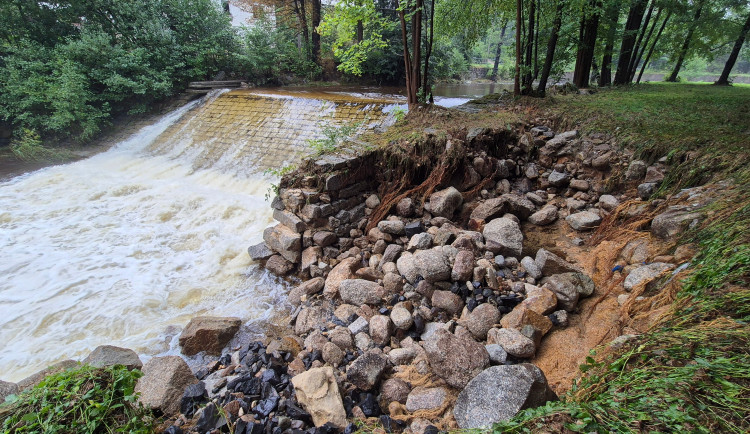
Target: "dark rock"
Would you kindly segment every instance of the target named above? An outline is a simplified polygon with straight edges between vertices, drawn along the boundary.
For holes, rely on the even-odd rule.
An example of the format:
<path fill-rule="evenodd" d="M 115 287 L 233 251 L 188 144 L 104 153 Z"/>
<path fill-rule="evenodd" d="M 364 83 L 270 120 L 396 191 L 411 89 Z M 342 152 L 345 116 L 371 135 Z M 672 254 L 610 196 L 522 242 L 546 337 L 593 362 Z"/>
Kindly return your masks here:
<path fill-rule="evenodd" d="M 376 397 L 373 393 L 364 393 L 361 396 L 361 400 L 357 404 L 357 405 L 367 417 L 378 417 L 382 413 Z"/>
<path fill-rule="evenodd" d="M 254 408 L 253 406 L 253 412 L 260 417 L 266 417 L 277 407 L 280 397 L 276 396 L 260 400 Z"/>
<path fill-rule="evenodd" d="M 411 238 L 414 235 L 419 234 L 425 231 L 424 225 L 420 220 L 415 222 L 407 223 L 404 228 L 406 236 Z"/>
<path fill-rule="evenodd" d="M 223 419 L 220 414 L 215 404 L 212 402 L 202 409 L 199 419 L 194 428 L 199 432 L 203 433 L 212 431 L 214 429 L 219 427 L 220 420 Z"/>
<path fill-rule="evenodd" d="M 637 186 L 637 193 L 640 199 L 644 200 L 648 200 L 654 193 L 656 191 L 657 185 L 656 183 L 644 183 Z"/>
<path fill-rule="evenodd" d="M 241 392 L 248 396 L 255 396 L 260 397 L 261 393 L 261 388 L 262 384 L 261 380 L 253 375 L 248 375 L 250 376 L 245 376 L 234 379 L 228 382 L 227 387 L 228 390 L 237 392 Z"/>
<path fill-rule="evenodd" d="M 367 391 L 372 390 L 377 384 L 387 365 L 387 357 L 382 354 L 379 350 L 370 350 L 355 360 L 347 369 L 347 379 L 358 388 Z"/>
<path fill-rule="evenodd" d="M 280 276 L 284 276 L 288 274 L 294 270 L 294 264 L 286 259 L 280 255 L 277 254 L 270 257 L 266 263 L 265 267 L 274 274 Z"/>
<path fill-rule="evenodd" d="M 164 432 L 164 434 L 182 434 L 184 433 L 183 430 L 178 427 L 174 425 L 169 426 Z"/>
<path fill-rule="evenodd" d="M 204 383 L 201 381 L 199 382 L 188 386 L 184 392 L 180 404 L 180 412 L 188 418 L 191 418 L 199 404 L 207 400 L 208 396 Z"/>
<path fill-rule="evenodd" d="M 318 231 L 313 234 L 313 242 L 321 247 L 326 247 L 332 245 L 338 241 L 338 237 L 334 233 L 327 231 Z"/>
<path fill-rule="evenodd" d="M 248 247 L 248 253 L 252 259 L 257 261 L 266 259 L 271 257 L 274 253 L 266 244 L 265 242 L 261 242 L 261 243 Z"/>
<path fill-rule="evenodd" d="M 482 428 L 488 427 L 494 423 L 510 419 L 523 409 L 539 407 L 549 401 L 559 399 L 549 387 L 542 371 L 534 365 L 528 364 L 505 366 L 494 366 L 485 370 L 468 383 L 466 387 L 458 396 L 453 413 L 459 427 L 463 429 Z"/>

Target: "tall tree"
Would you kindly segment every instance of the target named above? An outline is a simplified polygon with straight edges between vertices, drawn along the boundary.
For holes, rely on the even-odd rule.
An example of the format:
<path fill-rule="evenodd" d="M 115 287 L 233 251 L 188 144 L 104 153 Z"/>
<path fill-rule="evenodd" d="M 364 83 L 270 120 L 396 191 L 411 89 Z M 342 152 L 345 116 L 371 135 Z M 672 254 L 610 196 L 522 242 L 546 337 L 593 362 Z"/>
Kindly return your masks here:
<path fill-rule="evenodd" d="M 622 39 L 617 68 L 614 80 L 614 84 L 619 85 L 626 84 L 628 80 L 630 63 L 633 56 L 633 50 L 639 31 L 647 3 L 647 0 L 634 0 L 631 4 Z"/>
<path fill-rule="evenodd" d="M 612 73 L 611 68 L 615 38 L 620 10 L 620 5 L 619 1 L 610 1 L 606 10 L 606 20 L 608 27 L 604 51 L 602 58 L 602 62 L 601 71 L 598 84 L 603 87 L 611 84 Z"/>
<path fill-rule="evenodd" d="M 747 35 L 750 30 L 750 12 L 744 24 L 730 54 L 719 78 L 714 84 L 717 85 L 729 85 L 728 77 L 735 63 Z"/>
<path fill-rule="evenodd" d="M 320 34 L 318 29 L 320 25 L 321 21 L 321 0 L 311 0 L 312 6 L 312 16 L 311 18 L 313 30 L 311 41 L 312 43 L 311 52 L 313 61 L 320 64 L 320 57 L 321 41 Z"/>
<path fill-rule="evenodd" d="M 533 61 L 533 47 L 535 30 L 536 8 L 536 0 L 531 0 L 529 3 L 529 9 L 528 26 L 526 32 L 524 65 L 522 79 L 522 86 L 521 93 L 528 95 L 532 93 L 533 77 L 533 69 L 532 65 Z"/>
<path fill-rule="evenodd" d="M 508 20 L 505 20 L 502 25 L 501 35 L 497 44 L 496 49 L 492 72 L 490 78 L 493 82 L 497 80 L 498 69 L 499 67 L 499 63 L 502 51 L 502 48 L 506 31 L 508 26 Z"/>
<path fill-rule="evenodd" d="M 630 82 L 637 66 L 638 56 L 641 44 L 648 30 L 648 26 L 655 6 L 655 0 L 651 0 L 651 2 L 645 17 L 640 25 L 640 30 L 635 44 L 633 48 L 628 67 L 628 75 L 627 82 Z"/>
<path fill-rule="evenodd" d="M 670 10 L 662 23 L 658 32 L 652 43 L 652 44 L 643 63 L 636 82 L 640 83 L 642 77 L 645 70 L 647 64 L 648 64 L 656 46 L 669 20 L 672 15 L 672 11 Z"/>
<path fill-rule="evenodd" d="M 689 27 L 683 43 L 678 55 L 677 61 L 672 72 L 666 81 L 671 82 L 676 82 L 680 70 L 687 55 L 693 35 L 697 27 L 705 4 L 705 0 L 698 0 L 693 19 Z"/>
<path fill-rule="evenodd" d="M 551 33 L 547 46 L 547 50 L 544 65 L 542 69 L 537 89 L 537 94 L 541 96 L 545 96 L 546 85 L 551 72 L 555 52 L 562 22 L 563 11 L 565 6 L 565 0 L 556 0 L 556 10 Z"/>
<path fill-rule="evenodd" d="M 585 88 L 589 86 L 589 82 L 590 74 L 594 53 L 598 28 L 601 4 L 601 0 L 589 0 L 588 7 L 583 12 L 579 33 L 579 38 L 575 65 L 574 69 L 573 82 L 578 88 Z"/>
<path fill-rule="evenodd" d="M 637 68 L 641 61 L 644 53 L 652 36 L 655 29 L 659 23 L 660 16 L 663 10 L 664 9 L 660 8 L 655 17 L 652 25 L 645 39 L 642 44 L 636 44 L 641 46 L 641 48 L 636 50 L 636 52 L 631 63 L 631 68 L 630 75 L 628 81 L 629 83 L 633 81 L 635 73 L 637 72 Z"/>
<path fill-rule="evenodd" d="M 521 31 L 521 25 L 523 13 L 523 0 L 516 0 L 516 11 L 515 34 L 516 51 L 515 56 L 514 92 L 515 97 L 521 94 L 520 72 L 521 74 L 521 46 L 522 42 Z"/>

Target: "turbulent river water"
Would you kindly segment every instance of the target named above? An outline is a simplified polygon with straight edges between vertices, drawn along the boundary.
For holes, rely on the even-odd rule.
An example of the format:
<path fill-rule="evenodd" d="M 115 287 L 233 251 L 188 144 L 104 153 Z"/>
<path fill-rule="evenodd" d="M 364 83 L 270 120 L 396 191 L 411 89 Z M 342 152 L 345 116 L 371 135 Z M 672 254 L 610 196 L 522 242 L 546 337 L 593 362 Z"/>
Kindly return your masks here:
<path fill-rule="evenodd" d="M 386 121 L 389 102 L 353 98 L 324 100 L 317 97 L 276 94 L 260 95 L 245 91 L 234 91 L 187 104 L 108 150 L 83 161 L 38 170 L 0 183 L 0 380 L 17 381 L 59 360 L 84 358 L 97 345 L 108 344 L 128 347 L 145 356 L 175 352 L 175 335 L 195 315 L 238 316 L 251 325 L 269 318 L 279 300 L 283 285 L 253 263 L 246 252 L 247 246 L 261 241 L 263 229 L 272 223 L 271 209 L 265 197 L 273 179 L 263 175 L 263 169 L 295 160 L 305 151 L 306 139 L 320 137 L 322 124 L 364 119 L 369 128 Z"/>

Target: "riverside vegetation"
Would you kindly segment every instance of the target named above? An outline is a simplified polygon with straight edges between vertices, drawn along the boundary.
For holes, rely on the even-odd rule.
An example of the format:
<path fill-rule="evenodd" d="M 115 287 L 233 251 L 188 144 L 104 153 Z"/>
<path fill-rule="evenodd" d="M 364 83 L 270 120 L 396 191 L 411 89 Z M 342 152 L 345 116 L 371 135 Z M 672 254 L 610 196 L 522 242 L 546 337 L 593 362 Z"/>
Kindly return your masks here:
<path fill-rule="evenodd" d="M 680 244 L 691 243 L 697 251 L 687 272 L 642 294 L 653 297 L 648 305 L 638 305 L 635 291 L 622 307 L 629 318 L 648 317 L 646 332 L 623 338 L 618 345 L 601 347 L 584 360 L 581 379 L 555 402 L 527 411 L 494 427 L 497 432 L 561 431 L 586 432 L 671 431 L 746 431 L 750 394 L 748 370 L 748 275 L 750 271 L 750 207 L 747 144 L 749 89 L 677 85 L 649 85 L 585 95 L 558 95 L 543 103 L 532 101 L 506 102 L 506 107 L 488 106 L 488 110 L 474 115 L 438 110 L 436 114 L 417 110 L 381 137 L 383 149 L 397 136 L 409 138 L 401 143 L 407 155 L 420 143 L 418 131 L 429 130 L 431 134 L 471 128 L 534 125 L 540 120 L 559 132 L 575 125 L 588 140 L 613 140 L 636 151 L 632 159 L 669 167 L 659 185 L 652 185 L 646 201 L 657 210 L 680 188 L 708 185 L 707 189 L 690 191 L 714 197 L 702 210 L 706 218 L 675 237 L 667 251 L 675 254 Z M 249 432 L 277 408 L 276 426 L 308 420 L 288 395 L 291 370 L 294 360 L 303 360 L 302 370 L 331 364 L 334 338 L 319 352 L 306 350 L 317 338 L 297 344 L 287 339 L 226 352 L 198 377 L 217 381 L 221 376 L 210 373 L 223 365 L 222 372 L 232 376 L 251 368 L 282 391 L 258 390 L 262 400 L 244 403 L 252 408 L 238 414 L 230 405 L 239 390 L 254 391 L 242 373 L 223 387 L 220 380 L 207 392 L 217 398 L 206 406 L 206 386 L 200 386 L 201 391 L 181 392 L 197 381 L 194 377 L 179 389 L 180 412 L 193 419 L 187 426 Z M 627 242 L 644 228 L 643 215 L 611 212 L 588 242 L 593 249 L 607 241 Z M 35 422 L 35 403 L 59 383 L 49 381 L 30 392 L 24 392 L 3 408 L 15 409 L 9 433 Z M 395 406 L 390 418 L 380 418 L 377 426 L 368 415 L 384 413 L 370 405 L 370 393 L 348 394 L 354 412 L 368 422 L 361 429 L 395 429 L 400 418 Z M 119 408 L 126 408 L 134 391 L 130 378 L 119 383 L 120 392 L 108 392 Z M 614 176 L 613 193 L 634 197 L 633 184 Z M 126 428 L 137 412 L 115 417 L 107 426 Z M 697 111 L 703 119 L 721 119 L 724 130 L 719 135 L 709 122 L 692 122 Z M 60 384 L 87 384 L 85 368 Z M 68 396 L 51 408 L 62 412 L 67 402 L 77 406 L 80 396 Z M 360 359 L 354 351 L 344 353 L 344 365 Z M 297 359 L 291 355 L 295 346 L 307 356 Z M 397 306 L 381 305 L 386 318 Z M 512 269 L 514 277 L 531 263 Z M 294 178 L 292 173 L 282 180 L 282 188 Z M 312 291 L 301 299 L 318 300 Z M 668 104 L 669 98 L 679 98 L 679 104 Z M 371 145 L 380 143 L 376 137 L 369 137 Z M 395 160 L 394 169 L 408 160 Z M 565 200 L 565 207 L 581 205 Z M 98 415 L 91 415 L 95 424 L 101 422 Z M 366 204 L 375 213 L 377 203 Z M 440 404 L 451 397 L 450 388 Z M 230 387 L 234 394 L 221 394 Z M 631 273 L 639 264 L 630 264 Z M 188 355 L 187 338 L 183 351 Z M 655 306 L 658 315 L 650 317 Z M 440 153 L 431 155 L 440 161 Z M 436 386 L 434 377 L 428 385 Z"/>

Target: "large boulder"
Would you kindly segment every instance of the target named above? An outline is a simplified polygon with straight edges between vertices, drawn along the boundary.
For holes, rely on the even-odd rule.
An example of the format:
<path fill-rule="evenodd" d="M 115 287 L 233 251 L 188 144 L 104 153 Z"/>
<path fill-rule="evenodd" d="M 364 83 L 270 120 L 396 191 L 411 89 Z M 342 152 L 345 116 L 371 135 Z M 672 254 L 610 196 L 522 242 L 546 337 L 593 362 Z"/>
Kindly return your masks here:
<path fill-rule="evenodd" d="M 342 281 L 339 286 L 339 292 L 344 303 L 360 306 L 364 304 L 376 304 L 380 299 L 377 293 L 381 293 L 384 291 L 380 285 L 375 282 L 362 279 L 348 279 Z"/>
<path fill-rule="evenodd" d="M 475 376 L 489 365 L 489 356 L 484 346 L 472 339 L 462 338 L 454 335 L 445 329 L 439 328 L 434 333 L 432 337 L 423 343 L 429 363 L 434 373 L 446 381 L 450 386 L 461 389 Z"/>
<path fill-rule="evenodd" d="M 293 263 L 298 263 L 300 259 L 302 243 L 302 239 L 301 234 L 293 230 L 282 224 L 264 229 L 263 238 L 266 244 L 272 249 L 283 256 L 284 258 Z"/>
<path fill-rule="evenodd" d="M 182 348 L 183 354 L 190 356 L 203 351 L 210 355 L 221 355 L 221 351 L 237 332 L 243 322 L 239 318 L 229 317 L 214 317 L 206 316 L 191 319 L 179 337 L 179 343 Z"/>
<path fill-rule="evenodd" d="M 291 380 L 295 390 L 297 400 L 311 416 L 315 426 L 319 427 L 329 423 L 341 429 L 347 425 L 346 414 L 333 370 L 330 366 L 311 369 L 295 376 Z"/>
<path fill-rule="evenodd" d="M 137 354 L 133 350 L 109 345 L 102 345 L 94 349 L 83 361 L 84 364 L 88 364 L 97 367 L 106 367 L 116 365 L 124 365 L 128 370 L 136 369 L 140 369 L 143 365 Z"/>
<path fill-rule="evenodd" d="M 458 397 L 453 412 L 459 428 L 464 429 L 486 428 L 497 422 L 508 420 L 524 409 L 539 407 L 549 401 L 554 401 L 558 399 L 554 392 L 550 388 L 542 371 L 536 366 L 529 364 L 495 366 L 488 368 L 471 380 Z"/>
<path fill-rule="evenodd" d="M 704 214 L 694 210 L 696 209 L 686 206 L 670 206 L 666 211 L 656 216 L 651 223 L 651 232 L 656 236 L 662 239 L 670 239 L 682 233 L 689 228 L 695 226 L 704 218 Z"/>
<path fill-rule="evenodd" d="M 448 257 L 445 253 L 444 247 L 435 247 L 429 250 L 417 251 L 414 255 L 414 264 L 419 275 L 429 282 L 437 282 L 450 279 L 452 268 Z M 408 276 L 406 276 L 408 281 Z"/>
<path fill-rule="evenodd" d="M 509 218 L 498 218 L 491 221 L 485 225 L 483 232 L 487 249 L 497 254 L 514 257 L 521 257 L 523 237 L 519 224 L 515 221 Z"/>
<path fill-rule="evenodd" d="M 199 382 L 183 359 L 177 356 L 166 356 L 164 357 L 154 357 L 145 364 L 142 370 L 144 375 L 139 379 L 135 387 L 135 392 L 139 393 L 139 401 L 148 408 L 161 411 L 166 417 L 179 413 L 181 399 L 186 387 Z"/>
<path fill-rule="evenodd" d="M 460 192 L 452 186 L 447 189 L 434 193 L 430 196 L 430 211 L 435 216 L 451 218 L 453 214 L 463 203 L 463 198 Z"/>
<path fill-rule="evenodd" d="M 374 349 L 368 351 L 359 357 L 351 364 L 347 368 L 346 373 L 348 381 L 357 387 L 365 391 L 372 390 L 378 383 L 387 366 L 388 360 L 386 356 L 378 349 Z"/>
<path fill-rule="evenodd" d="M 653 285 L 654 281 L 664 273 L 675 268 L 674 264 L 656 262 L 650 264 L 644 265 L 632 270 L 624 280 L 624 286 L 625 290 L 630 291 L 641 285 L 646 285 L 646 290 L 651 290 Z"/>

